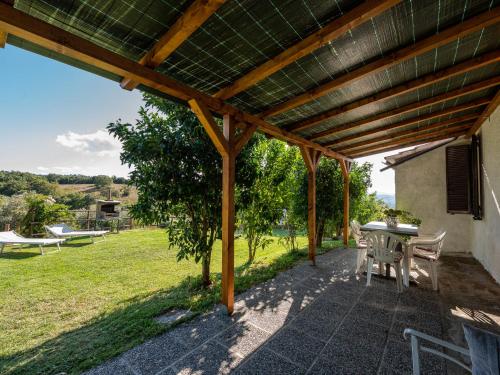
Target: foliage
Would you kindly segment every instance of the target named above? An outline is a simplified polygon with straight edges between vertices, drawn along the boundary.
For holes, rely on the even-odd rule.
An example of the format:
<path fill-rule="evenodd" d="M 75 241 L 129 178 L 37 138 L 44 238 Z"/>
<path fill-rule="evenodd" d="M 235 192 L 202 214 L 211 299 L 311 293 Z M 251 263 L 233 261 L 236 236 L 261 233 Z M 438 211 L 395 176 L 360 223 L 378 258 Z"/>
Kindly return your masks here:
<path fill-rule="evenodd" d="M 193 258 L 196 263 L 201 262 L 204 285 L 210 284 L 210 264 L 213 244 L 221 228 L 222 174 L 221 158 L 195 115 L 186 107 L 149 95 L 144 95 L 145 107 L 139 109 L 139 117 L 135 125 L 127 124 L 118 121 L 108 126 L 109 132 L 120 140 L 124 146 L 121 156 L 122 162 L 134 167 L 130 177 L 132 184 L 136 185 L 139 191 L 138 202 L 131 209 L 132 216 L 146 224 L 165 223 L 170 247 L 176 248 L 178 260 Z M 241 188 L 252 179 L 246 176 L 250 171 L 245 165 L 245 148 L 241 157 L 237 159 L 236 179 Z"/>
<path fill-rule="evenodd" d="M 57 223 L 71 221 L 75 217 L 68 209 L 67 205 L 55 203 L 46 196 L 38 194 L 29 194 L 25 196 L 25 198 L 28 209 L 26 214 L 22 221 L 21 225 L 22 233 L 31 235 L 34 234 L 45 233 L 44 226 Z"/>
<path fill-rule="evenodd" d="M 0 196 L 0 231 L 2 231 L 6 224 L 10 224 L 13 231 L 17 226 L 21 224 L 21 222 L 26 215 L 28 211 L 28 207 L 27 203 L 25 199 L 25 194 L 18 195 L 14 195 L 10 197 L 5 197 Z"/>
<path fill-rule="evenodd" d="M 78 192 L 74 192 L 67 194 L 63 195 L 56 198 L 57 202 L 63 204 L 67 206 L 73 210 L 84 209 L 88 209 L 94 203 L 95 199 L 91 195 Z"/>
<path fill-rule="evenodd" d="M 332 227 L 337 235 L 340 233 L 343 222 L 343 178 L 340 166 L 337 160 L 332 159 L 322 158 L 319 164 L 316 175 L 316 201 L 317 223 L 317 244 L 321 247 L 323 237 L 328 223 Z M 369 187 L 371 187 L 371 173 L 372 165 L 368 163 L 360 164 L 353 162 L 351 166 L 349 189 L 350 197 L 350 216 L 354 215 L 359 207 L 361 199 L 366 195 Z M 308 183 L 307 172 L 304 168 L 300 181 L 300 185 L 295 196 L 295 203 L 294 207 L 296 214 L 302 217 L 304 221 L 307 220 L 307 199 Z"/>
<path fill-rule="evenodd" d="M 422 220 L 416 217 L 411 213 L 407 211 L 401 210 L 392 209 L 388 209 L 384 211 L 384 215 L 386 216 L 397 217 L 399 221 L 399 222 L 404 223 L 420 226 L 422 222 Z"/>
<path fill-rule="evenodd" d="M 56 183 L 64 185 L 65 184 L 96 184 L 96 179 L 100 176 L 88 176 L 76 174 L 66 175 L 55 174 L 51 173 L 46 176 L 46 177 L 49 182 Z M 113 176 L 111 178 L 113 183 L 118 184 L 125 184 L 129 181 L 126 178 Z"/>
<path fill-rule="evenodd" d="M 40 194 L 51 195 L 55 193 L 55 185 L 50 183 L 45 177 L 23 172 L 14 172 L 0 171 L 0 195 L 10 196 L 30 192 L 35 192 Z"/>
<path fill-rule="evenodd" d="M 291 252 L 297 251 L 299 247 L 298 240 L 298 229 L 301 223 L 293 214 L 291 210 L 286 210 L 283 220 L 284 225 L 283 226 L 286 231 L 284 235 L 279 240 L 281 244 L 283 244 L 288 251 Z"/>
<path fill-rule="evenodd" d="M 112 185 L 113 181 L 113 180 L 111 177 L 103 175 L 99 175 L 94 177 L 94 184 L 98 189 L 110 187 Z"/>
<path fill-rule="evenodd" d="M 120 193 L 121 197 L 128 197 L 130 195 L 131 191 L 131 190 L 130 186 L 126 185 L 125 185 L 120 189 Z"/>
<path fill-rule="evenodd" d="M 248 261 L 252 263 L 258 248 L 264 249 L 271 242 L 265 235 L 271 235 L 273 228 L 282 218 L 287 207 L 287 197 L 291 172 L 290 166 L 293 162 L 295 154 L 291 148 L 281 141 L 275 140 L 269 140 L 264 137 L 260 136 L 258 142 L 251 147 L 248 161 L 251 166 L 253 176 L 250 188 L 244 189 L 238 189 L 238 217 L 241 228 L 248 245 Z"/>
<path fill-rule="evenodd" d="M 377 198 L 375 192 L 370 194 L 366 194 L 361 197 L 359 201 L 355 211 L 352 213 L 351 217 L 359 222 L 359 223 L 364 224 L 371 221 L 382 221 L 385 215 L 385 210 L 387 210 L 387 204 L 382 200 Z"/>

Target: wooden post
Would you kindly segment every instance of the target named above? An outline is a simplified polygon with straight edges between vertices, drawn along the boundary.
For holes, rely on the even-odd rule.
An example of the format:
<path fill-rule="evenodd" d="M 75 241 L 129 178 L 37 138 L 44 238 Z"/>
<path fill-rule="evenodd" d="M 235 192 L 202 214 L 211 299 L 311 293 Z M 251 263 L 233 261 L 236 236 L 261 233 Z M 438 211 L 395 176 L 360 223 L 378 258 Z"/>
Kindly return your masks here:
<path fill-rule="evenodd" d="M 222 193 L 222 301 L 227 308 L 228 314 L 232 314 L 234 309 L 234 241 L 235 207 L 234 197 L 235 185 L 235 165 L 236 157 L 255 131 L 257 126 L 249 126 L 236 138 L 236 125 L 237 123 L 231 115 L 225 114 L 223 120 L 223 130 L 222 132 L 206 106 L 195 99 L 189 101 L 190 106 L 204 127 L 210 138 L 221 155 L 223 160 Z"/>
<path fill-rule="evenodd" d="M 315 258 L 317 238 L 316 235 L 316 171 L 321 155 L 321 153 L 315 150 L 305 147 L 300 147 L 301 153 L 308 171 L 308 241 L 309 259 L 315 266 Z"/>
<path fill-rule="evenodd" d="M 351 163 L 341 159 L 340 163 L 343 176 L 343 201 L 344 205 L 343 226 L 343 242 L 345 247 L 347 247 L 349 238 L 349 205 L 350 201 L 349 196 L 349 184 L 350 180 L 349 175 Z"/>
<path fill-rule="evenodd" d="M 10 231 L 11 225 L 8 223 L 7 222 L 4 226 L 4 231 Z"/>
<path fill-rule="evenodd" d="M 234 151 L 235 127 L 235 123 L 232 117 L 228 115 L 224 115 L 223 124 L 223 135 L 228 144 L 229 148 L 228 152 L 222 155 L 223 163 L 223 174 L 222 213 L 222 301 L 226 306 L 229 314 L 233 313 L 234 305 L 234 228 L 235 214 L 234 191 L 235 185 L 235 162 L 236 156 Z"/>

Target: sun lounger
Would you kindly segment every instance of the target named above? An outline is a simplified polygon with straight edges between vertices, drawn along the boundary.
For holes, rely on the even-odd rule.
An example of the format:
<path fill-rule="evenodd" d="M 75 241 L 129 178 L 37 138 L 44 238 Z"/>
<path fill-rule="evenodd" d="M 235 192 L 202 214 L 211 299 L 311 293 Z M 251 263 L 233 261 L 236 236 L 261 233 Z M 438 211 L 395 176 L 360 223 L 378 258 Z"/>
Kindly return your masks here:
<path fill-rule="evenodd" d="M 56 239 L 34 238 L 26 238 L 19 235 L 13 231 L 9 231 L 5 232 L 0 232 L 0 254 L 2 254 L 4 249 L 5 245 L 38 245 L 40 249 L 41 254 L 44 254 L 43 250 L 43 246 L 54 244 L 56 244 L 59 251 L 60 251 L 60 243 L 66 241 L 63 239 Z"/>
<path fill-rule="evenodd" d="M 110 231 L 76 231 L 72 229 L 72 228 L 65 224 L 56 224 L 58 225 L 46 226 L 44 227 L 51 236 L 58 238 L 64 238 L 66 239 L 78 237 L 90 237 L 95 244 L 95 237 L 101 237 L 105 240 L 105 234 Z"/>

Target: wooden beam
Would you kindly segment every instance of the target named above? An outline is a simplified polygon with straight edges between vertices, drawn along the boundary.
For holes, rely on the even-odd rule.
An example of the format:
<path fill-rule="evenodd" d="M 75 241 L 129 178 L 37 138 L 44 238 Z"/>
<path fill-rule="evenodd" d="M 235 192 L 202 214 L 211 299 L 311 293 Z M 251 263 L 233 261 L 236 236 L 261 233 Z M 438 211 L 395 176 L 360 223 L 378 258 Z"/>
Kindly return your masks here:
<path fill-rule="evenodd" d="M 224 4 L 225 0 L 195 0 L 183 14 L 155 44 L 150 51 L 143 56 L 139 61 L 140 64 L 151 68 L 156 68 L 162 63 L 184 42 L 213 14 L 217 11 L 222 4 Z M 123 89 L 132 90 L 138 86 L 138 82 L 129 77 L 124 77 L 120 84 Z"/>
<path fill-rule="evenodd" d="M 464 122 L 452 125 L 445 128 L 439 128 L 437 131 L 436 128 L 430 128 L 433 132 L 421 133 L 427 129 L 420 131 L 407 133 L 397 136 L 386 139 L 384 143 L 375 144 L 367 147 L 365 146 L 359 146 L 354 149 L 350 149 L 349 153 L 354 153 L 374 150 L 383 147 L 399 144 L 403 142 L 416 141 L 416 140 L 428 138 L 432 136 L 437 136 L 463 130 L 468 130 L 472 127 L 472 122 L 468 121 L 470 122 L 464 123 Z"/>
<path fill-rule="evenodd" d="M 430 134 L 425 137 L 424 136 L 416 137 L 409 137 L 405 139 L 402 139 L 375 147 L 362 149 L 352 153 L 352 156 L 357 158 L 363 156 L 371 155 L 376 153 L 392 151 L 393 150 L 408 147 L 417 144 L 432 142 L 438 140 L 446 139 L 455 137 L 458 134 L 465 135 L 470 128 L 471 124 L 466 125 L 459 128 L 453 130 L 455 131 L 443 132 L 440 134 Z"/>
<path fill-rule="evenodd" d="M 434 35 L 363 66 L 295 97 L 290 99 L 267 110 L 260 114 L 263 118 L 276 115 L 287 111 L 323 96 L 334 90 L 337 90 L 358 80 L 365 77 L 389 68 L 402 62 L 447 44 L 455 40 L 492 25 L 500 21 L 500 6 L 466 20 L 459 24 L 450 27 Z"/>
<path fill-rule="evenodd" d="M 405 144 L 390 147 L 370 152 L 362 153 L 354 155 L 350 155 L 354 158 L 357 158 L 369 156 L 377 154 L 384 153 L 397 150 L 404 148 L 415 146 L 432 142 L 448 139 L 452 139 L 454 140 L 462 136 L 466 135 L 466 132 L 460 132 L 455 134 L 450 134 L 446 136 L 442 136 L 434 138 L 417 141 Z"/>
<path fill-rule="evenodd" d="M 387 134 L 374 138 L 340 147 L 339 149 L 346 153 L 350 153 L 346 150 L 350 150 L 373 144 L 382 142 L 399 137 L 406 135 L 413 134 L 417 134 L 426 131 L 439 128 L 445 127 L 451 125 L 468 121 L 474 120 L 479 117 L 479 113 L 473 113 L 461 116 L 460 116 L 443 121 L 420 127 L 406 130 Z"/>
<path fill-rule="evenodd" d="M 316 173 L 321 155 L 321 153 L 315 150 L 310 149 L 306 147 L 299 147 L 308 172 L 308 249 L 309 259 L 315 266 L 315 258 L 317 238 L 316 227 Z"/>
<path fill-rule="evenodd" d="M 16 9 L 0 1 L 0 29 L 47 49 L 72 58 L 108 72 L 121 76 L 127 76 L 142 84 L 165 94 L 187 102 L 192 99 L 196 99 L 205 104 L 211 111 L 222 115 L 227 114 L 232 114 L 236 121 L 256 125 L 261 132 L 295 145 L 303 145 L 321 151 L 325 156 L 342 160 L 345 156 L 332 151 L 325 147 L 279 128 L 254 115 L 248 114 L 221 100 L 210 96 L 172 79 L 167 76 L 101 47 L 87 40 L 38 19 Z"/>
<path fill-rule="evenodd" d="M 308 139 L 312 140 L 316 140 L 342 132 L 347 130 L 351 130 L 376 121 L 388 119 L 404 114 L 428 107 L 467 95 L 484 90 L 488 88 L 496 86 L 500 84 L 500 76 L 491 78 L 462 87 L 443 94 L 432 97 L 391 110 L 383 112 L 373 116 L 350 123 L 337 126 L 333 128 L 322 131 L 313 135 Z"/>
<path fill-rule="evenodd" d="M 237 139 L 235 145 L 235 151 L 237 155 L 239 154 L 245 145 L 246 145 L 257 129 L 257 125 L 251 125 L 247 127 Z"/>
<path fill-rule="evenodd" d="M 473 125 L 468 134 L 468 136 L 471 136 L 477 133 L 486 120 L 488 120 L 492 114 L 500 104 L 500 90 L 498 90 L 495 96 L 491 102 L 485 109 L 481 115 L 476 121 Z"/>
<path fill-rule="evenodd" d="M 202 102 L 195 99 L 193 99 L 188 102 L 192 110 L 198 118 L 207 133 L 220 154 L 224 156 L 230 152 L 228 143 L 218 126 L 209 110 Z"/>
<path fill-rule="evenodd" d="M 435 73 L 429 74 L 417 79 L 383 91 L 340 107 L 326 111 L 320 114 L 284 127 L 284 129 L 294 132 L 308 129 L 326 120 L 334 118 L 351 111 L 356 110 L 366 105 L 373 104 L 399 96 L 424 87 L 485 66 L 500 61 L 500 51 L 498 50 L 473 58 Z"/>
<path fill-rule="evenodd" d="M 364 131 L 347 136 L 326 143 L 323 145 L 329 147 L 333 146 L 337 146 L 340 144 L 378 133 L 387 131 L 411 125 L 421 122 L 460 112 L 486 105 L 492 100 L 489 98 L 481 98 L 457 106 L 451 107 L 441 111 L 432 112 L 428 114 L 411 118 L 410 119 Z"/>
<path fill-rule="evenodd" d="M 323 27 L 294 45 L 285 50 L 278 55 L 259 66 L 240 78 L 230 85 L 217 92 L 214 96 L 223 99 L 228 99 L 254 85 L 260 81 L 319 48 L 338 38 L 350 30 L 359 26 L 387 10 L 400 2 L 402 0 L 367 0 L 360 5 L 338 18 Z"/>
<path fill-rule="evenodd" d="M 343 160 L 339 161 L 341 168 L 343 176 L 343 242 L 345 247 L 348 247 L 349 233 L 349 215 L 350 195 L 349 191 L 350 179 L 349 172 L 350 174 L 351 163 Z"/>
<path fill-rule="evenodd" d="M 0 31 L 0 48 L 4 48 L 7 42 L 7 37 L 8 33 L 1 30 Z"/>

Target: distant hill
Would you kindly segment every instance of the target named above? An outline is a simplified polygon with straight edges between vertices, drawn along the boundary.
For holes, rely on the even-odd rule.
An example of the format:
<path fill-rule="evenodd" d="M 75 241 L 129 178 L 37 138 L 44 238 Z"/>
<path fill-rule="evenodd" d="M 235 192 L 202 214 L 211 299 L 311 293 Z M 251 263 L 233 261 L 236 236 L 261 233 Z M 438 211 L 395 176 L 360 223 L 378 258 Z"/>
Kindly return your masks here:
<path fill-rule="evenodd" d="M 378 199 L 380 199 L 386 203 L 389 207 L 390 208 L 395 208 L 395 203 L 396 203 L 395 199 L 395 195 L 391 194 L 378 193 L 377 191 L 376 195 Z"/>

